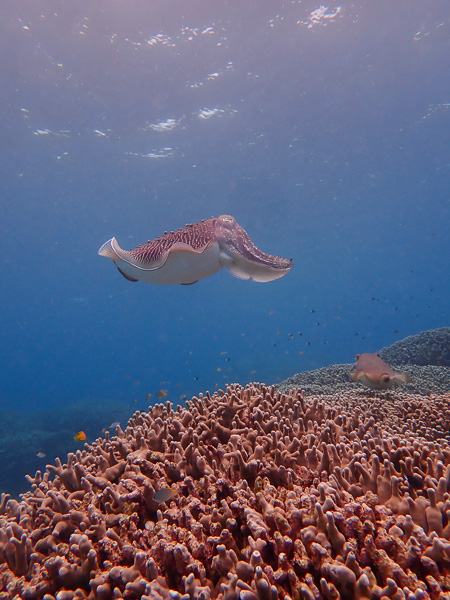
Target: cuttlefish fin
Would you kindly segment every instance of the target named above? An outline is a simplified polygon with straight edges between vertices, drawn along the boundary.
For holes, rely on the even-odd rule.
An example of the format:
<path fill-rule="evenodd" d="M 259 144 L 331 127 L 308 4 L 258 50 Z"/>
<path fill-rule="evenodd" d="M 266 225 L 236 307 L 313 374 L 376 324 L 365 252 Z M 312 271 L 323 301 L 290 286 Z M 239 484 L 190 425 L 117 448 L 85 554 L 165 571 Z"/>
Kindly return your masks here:
<path fill-rule="evenodd" d="M 129 281 L 134 282 L 140 281 L 139 280 L 130 276 L 125 273 L 118 267 L 117 268 L 118 270 L 123 277 Z"/>
<path fill-rule="evenodd" d="M 133 282 L 137 282 L 139 280 L 127 274 L 122 270 L 118 267 L 116 262 L 119 258 L 117 252 L 114 248 L 114 244 L 120 251 L 120 248 L 117 243 L 117 240 L 113 237 L 102 245 L 98 252 L 99 255 L 104 256 L 113 260 L 118 270 L 123 277 L 129 281 Z"/>
<path fill-rule="evenodd" d="M 117 254 L 114 250 L 112 244 L 117 240 L 113 237 L 102 245 L 98 252 L 99 255 L 104 256 L 113 260 L 117 260 Z"/>
<path fill-rule="evenodd" d="M 192 285 L 198 282 L 198 280 L 195 281 L 187 283 L 181 283 L 181 285 Z"/>

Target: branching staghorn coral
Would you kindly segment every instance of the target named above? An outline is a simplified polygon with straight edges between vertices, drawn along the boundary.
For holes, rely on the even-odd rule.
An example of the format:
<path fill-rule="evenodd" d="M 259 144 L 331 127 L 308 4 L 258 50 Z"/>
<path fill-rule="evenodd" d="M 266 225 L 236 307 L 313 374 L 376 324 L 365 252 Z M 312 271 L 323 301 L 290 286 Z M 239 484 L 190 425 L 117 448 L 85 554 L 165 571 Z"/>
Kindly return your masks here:
<path fill-rule="evenodd" d="M 368 392 L 364 397 L 347 392 L 335 396 L 305 398 L 297 389 L 285 395 L 259 383 L 246 386 L 231 385 L 224 391 L 192 398 L 185 408 L 174 409 L 170 402 L 152 407 L 148 413 L 136 412 L 124 431 L 118 426 L 115 437 L 107 434 L 76 453 L 29 478 L 30 490 L 18 501 L 3 495 L 0 504 L 0 598 L 60 600 L 85 599 L 219 600 L 360 599 L 396 599 L 446 598 L 450 589 L 450 450 L 447 440 L 450 409 L 450 396 L 423 397 L 406 394 Z M 177 495 L 165 503 L 155 500 L 156 490 L 177 489 Z"/>

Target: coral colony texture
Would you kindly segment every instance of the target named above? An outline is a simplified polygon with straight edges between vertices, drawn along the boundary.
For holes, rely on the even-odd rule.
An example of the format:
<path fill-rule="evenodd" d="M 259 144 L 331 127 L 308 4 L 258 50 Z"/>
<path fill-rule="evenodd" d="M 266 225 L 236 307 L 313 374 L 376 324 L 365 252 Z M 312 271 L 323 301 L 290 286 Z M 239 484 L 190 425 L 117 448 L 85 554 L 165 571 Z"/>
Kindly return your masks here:
<path fill-rule="evenodd" d="M 349 374 L 354 368 L 354 364 L 338 364 L 298 373 L 277 384 L 277 389 L 285 393 L 294 388 L 301 388 L 306 396 L 322 394 L 330 395 L 347 391 L 366 389 L 362 384 L 356 384 L 350 379 Z M 430 366 L 422 366 L 404 363 L 389 363 L 397 369 L 406 371 L 410 376 L 409 382 L 402 389 L 421 395 L 450 393 L 450 367 L 429 365 Z"/>
<path fill-rule="evenodd" d="M 446 327 L 425 331 L 405 338 L 379 351 L 382 359 L 388 362 L 413 364 L 420 365 L 433 365 L 450 367 L 450 327 Z"/>
<path fill-rule="evenodd" d="M 450 393 L 450 326 L 426 331 L 405 338 L 379 351 L 380 357 L 391 367 L 409 374 L 409 381 L 405 389 L 409 392 L 422 395 Z M 306 396 L 321 394 L 334 394 L 357 389 L 354 382 L 350 379 L 349 374 L 354 368 L 354 364 L 337 364 L 295 374 L 277 385 L 277 389 L 285 393 L 294 388 L 301 388 Z"/>
<path fill-rule="evenodd" d="M 201 395 L 174 410 L 171 403 L 156 405 L 147 413 L 135 413 L 124 432 L 118 427 L 116 436 L 105 435 L 75 454 L 69 454 L 66 464 L 48 465 L 46 473 L 29 477 L 32 488 L 17 501 L 3 495 L 0 507 L 0 598 L 76 600 L 85 598 L 163 600 L 229 600 L 434 599 L 450 598 L 450 395 L 420 396 L 403 392 L 347 392 L 330 396 L 305 398 L 298 390 L 285 394 L 260 384 L 232 385 L 212 395 Z M 177 489 L 177 495 L 165 503 L 154 502 L 156 490 Z"/>

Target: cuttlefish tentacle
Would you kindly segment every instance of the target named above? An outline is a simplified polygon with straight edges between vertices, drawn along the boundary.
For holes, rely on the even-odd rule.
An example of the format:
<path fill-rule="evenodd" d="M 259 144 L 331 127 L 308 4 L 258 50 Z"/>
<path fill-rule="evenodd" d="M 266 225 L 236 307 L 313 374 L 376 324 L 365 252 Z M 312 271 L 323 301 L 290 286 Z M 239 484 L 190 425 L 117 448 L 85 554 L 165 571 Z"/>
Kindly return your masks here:
<path fill-rule="evenodd" d="M 240 279 L 250 279 L 260 282 L 272 281 L 281 277 L 287 273 L 292 266 L 292 260 L 267 254 L 258 249 L 244 229 L 238 225 L 234 218 L 225 214 L 215 221 L 215 236 L 221 250 L 221 262 L 223 266 L 227 266 L 231 274 Z"/>
<path fill-rule="evenodd" d="M 383 361 L 378 354 L 365 353 L 356 355 L 356 363 L 355 370 L 348 375 L 355 381 L 359 381 L 364 385 L 372 389 L 376 389 L 380 390 L 392 388 L 395 383 L 400 384 L 406 384 L 409 379 L 409 374 L 402 372 L 396 372 Z"/>
<path fill-rule="evenodd" d="M 266 254 L 256 247 L 243 228 L 238 225 L 233 217 L 225 215 L 182 228 L 145 243 L 130 251 L 122 250 L 115 238 L 108 240 L 99 250 L 100 255 L 110 258 L 124 277 L 131 281 L 142 281 L 161 284 L 190 284 L 215 273 L 226 265 L 233 275 L 242 279 L 252 279 L 256 281 L 270 281 L 285 275 L 292 266 L 292 260 Z"/>

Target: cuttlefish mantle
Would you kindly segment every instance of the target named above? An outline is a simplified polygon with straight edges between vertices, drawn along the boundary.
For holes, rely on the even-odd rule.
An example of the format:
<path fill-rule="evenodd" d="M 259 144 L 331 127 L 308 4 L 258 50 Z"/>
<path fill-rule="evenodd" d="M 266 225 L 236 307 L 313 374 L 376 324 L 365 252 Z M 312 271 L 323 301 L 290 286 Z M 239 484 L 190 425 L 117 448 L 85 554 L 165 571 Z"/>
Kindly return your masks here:
<path fill-rule="evenodd" d="M 402 384 L 406 384 L 409 379 L 409 373 L 396 372 L 383 361 L 377 353 L 365 353 L 356 355 L 356 363 L 355 370 L 348 375 L 355 381 L 358 381 L 369 388 L 379 390 L 389 389 L 393 387 L 395 383 Z"/>
<path fill-rule="evenodd" d="M 213 274 L 226 266 L 232 275 L 240 279 L 248 279 L 259 282 L 268 282 L 284 276 L 293 266 L 292 260 L 267 254 L 258 249 L 243 228 L 239 226 L 233 216 L 223 215 L 219 217 L 192 224 L 149 241 L 129 251 L 121 249 L 115 237 L 103 244 L 97 254 L 110 258 L 115 264 L 120 273 L 128 280 L 160 284 L 181 284 L 188 285 Z"/>

